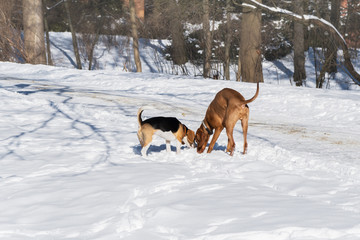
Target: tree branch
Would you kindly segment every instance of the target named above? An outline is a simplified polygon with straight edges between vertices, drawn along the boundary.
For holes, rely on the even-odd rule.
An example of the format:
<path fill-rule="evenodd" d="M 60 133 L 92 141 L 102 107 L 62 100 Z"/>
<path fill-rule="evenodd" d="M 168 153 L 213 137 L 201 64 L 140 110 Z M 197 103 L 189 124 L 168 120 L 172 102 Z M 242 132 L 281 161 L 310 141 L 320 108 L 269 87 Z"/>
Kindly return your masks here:
<path fill-rule="evenodd" d="M 317 26 L 330 33 L 343 51 L 344 57 L 344 64 L 347 70 L 346 74 L 358 85 L 360 85 L 360 75 L 356 71 L 350 59 L 349 51 L 345 40 L 335 27 L 329 22 L 321 18 L 315 16 L 309 15 L 299 15 L 292 12 L 288 10 L 276 7 L 270 7 L 261 3 L 260 3 L 255 0 L 242 0 L 243 5 L 233 0 L 233 3 L 236 5 L 243 6 L 244 2 L 248 7 L 256 8 L 268 13 L 273 14 L 279 15 L 284 17 L 301 23 L 308 26 L 312 24 Z"/>

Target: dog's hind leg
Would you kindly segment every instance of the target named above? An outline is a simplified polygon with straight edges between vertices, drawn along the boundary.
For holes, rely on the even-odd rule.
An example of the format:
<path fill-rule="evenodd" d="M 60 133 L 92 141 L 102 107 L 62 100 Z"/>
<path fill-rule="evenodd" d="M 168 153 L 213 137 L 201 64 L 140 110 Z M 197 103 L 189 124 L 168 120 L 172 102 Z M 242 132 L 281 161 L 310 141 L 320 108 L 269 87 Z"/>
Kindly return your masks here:
<path fill-rule="evenodd" d="M 140 129 L 139 129 L 137 133 L 138 138 L 141 146 L 143 147 L 144 143 L 144 138 L 143 134 Z"/>
<path fill-rule="evenodd" d="M 226 151 L 229 152 L 230 156 L 232 156 L 235 150 L 235 143 L 233 135 L 233 131 L 237 122 L 239 118 L 239 113 L 238 109 L 232 110 L 234 111 L 229 111 L 229 108 L 224 119 L 226 131 L 228 139 L 228 143 Z"/>
<path fill-rule="evenodd" d="M 233 136 L 233 132 L 234 126 L 231 125 L 231 126 L 226 127 L 226 131 L 228 138 L 227 152 L 229 152 L 230 156 L 232 156 L 234 152 L 235 148 L 235 142 Z"/>
<path fill-rule="evenodd" d="M 141 152 L 142 156 L 146 156 L 147 155 L 147 151 L 151 144 L 152 140 L 152 135 L 144 135 L 144 139 L 143 137 L 144 140 Z"/>
<path fill-rule="evenodd" d="M 147 155 L 147 151 L 150 145 L 149 143 L 148 145 L 144 146 L 141 151 L 142 156 L 146 156 Z"/>
<path fill-rule="evenodd" d="M 246 154 L 247 150 L 247 146 L 248 146 L 247 142 L 247 138 L 248 124 L 248 119 L 243 119 L 241 122 L 242 127 L 243 131 L 244 145 L 243 150 L 243 154 Z"/>
<path fill-rule="evenodd" d="M 248 147 L 247 140 L 248 125 L 249 115 L 249 108 L 246 104 L 245 106 L 245 113 L 243 117 L 241 119 L 241 123 L 243 131 L 244 145 L 243 150 L 243 154 L 246 154 L 247 150 L 247 145 Z"/>

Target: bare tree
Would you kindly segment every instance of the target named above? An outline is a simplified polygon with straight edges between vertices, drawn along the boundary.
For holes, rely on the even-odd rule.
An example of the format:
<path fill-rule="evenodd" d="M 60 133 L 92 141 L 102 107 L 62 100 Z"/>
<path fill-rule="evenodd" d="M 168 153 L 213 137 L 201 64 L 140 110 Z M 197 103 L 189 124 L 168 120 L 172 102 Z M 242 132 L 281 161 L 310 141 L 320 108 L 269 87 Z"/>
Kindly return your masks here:
<path fill-rule="evenodd" d="M 231 0 L 226 0 L 226 25 L 225 44 L 225 52 L 224 71 L 225 79 L 228 80 L 230 80 L 230 56 L 231 38 L 231 17 L 230 13 L 231 7 Z"/>
<path fill-rule="evenodd" d="M 259 4 L 256 0 L 244 0 L 242 1 L 253 6 L 269 13 L 280 15 L 293 20 L 301 23 L 305 25 L 309 25 L 312 24 L 317 26 L 326 31 L 334 38 L 334 42 L 340 47 L 342 48 L 344 56 L 344 65 L 347 70 L 348 75 L 356 84 L 360 85 L 360 74 L 354 69 L 347 44 L 343 37 L 340 34 L 337 29 L 330 24 L 330 25 L 322 19 L 312 16 L 307 15 L 306 17 L 295 14 L 283 9 L 277 8 L 271 8 L 263 4 Z"/>
<path fill-rule="evenodd" d="M 337 71 L 337 62 L 336 64 L 337 56 L 337 47 L 336 45 L 333 37 L 330 37 L 328 43 L 329 41 L 325 55 L 326 58 L 330 58 L 329 61 L 329 68 L 326 70 L 330 73 L 336 73 Z M 339 29 L 340 23 L 340 0 L 331 0 L 331 4 L 330 21 L 336 29 Z"/>
<path fill-rule="evenodd" d="M 181 16 L 182 12 L 181 12 L 179 4 L 176 0 L 173 0 L 169 2 L 169 13 L 171 17 L 170 20 L 170 28 L 172 39 L 172 58 L 175 64 L 179 65 L 183 65 L 187 62 L 186 51 L 185 47 L 184 30 L 181 20 Z"/>
<path fill-rule="evenodd" d="M 293 47 L 294 45 L 294 75 L 293 75 L 296 86 L 302 86 L 305 79 L 306 79 L 305 63 L 305 59 L 304 50 L 305 52 L 304 43 L 304 29 L 302 24 L 298 22 L 294 22 Z M 294 0 L 293 2 L 293 6 L 295 13 L 302 15 L 304 14 L 303 7 L 303 1 L 301 0 Z"/>
<path fill-rule="evenodd" d="M 244 7 L 243 12 L 241 24 L 241 42 L 240 40 L 241 61 L 242 81 L 247 82 L 263 82 L 261 51 L 261 11 L 250 7 Z M 261 3 L 261 0 L 257 1 Z"/>
<path fill-rule="evenodd" d="M 74 52 L 76 60 L 77 66 L 78 69 L 82 69 L 82 66 L 80 56 L 76 34 L 72 21 L 68 0 L 64 0 L 65 8 L 67 15 L 68 22 L 72 36 L 72 40 L 73 44 Z"/>
<path fill-rule="evenodd" d="M 241 68 L 241 50 L 239 47 L 238 56 L 238 66 L 236 74 L 236 81 L 241 81 L 241 71 L 242 73 Z"/>
<path fill-rule="evenodd" d="M 52 57 L 51 54 L 50 43 L 49 28 L 47 18 L 47 9 L 45 7 L 46 0 L 42 0 L 43 5 L 44 19 L 44 25 L 46 40 L 46 48 L 47 64 L 49 65 L 53 65 Z"/>
<path fill-rule="evenodd" d="M 136 17 L 135 5 L 134 0 L 129 0 L 129 4 L 130 16 L 132 34 L 133 42 L 134 59 L 136 67 L 136 71 L 138 72 L 142 72 L 141 62 L 140 57 L 139 51 L 138 34 L 137 28 Z"/>
<path fill-rule="evenodd" d="M 44 29 L 43 15 L 42 0 L 23 0 L 22 4 L 23 12 L 24 39 L 26 55 L 26 62 L 34 64 L 46 64 L 45 50 Z"/>
<path fill-rule="evenodd" d="M 16 11 L 17 5 L 17 1 L 0 0 L 0 61 L 13 61 L 15 62 L 20 61 L 24 61 L 26 58 L 26 54 L 23 41 L 21 34 L 22 30 L 20 24 L 21 21 L 17 24 L 12 21 L 15 18 L 22 18 L 20 11 Z"/>
<path fill-rule="evenodd" d="M 350 47 L 356 49 L 360 47 L 360 30 L 359 26 L 360 20 L 360 2 L 357 0 L 349 0 L 345 1 L 342 1 L 342 10 L 342 14 L 346 14 L 346 16 L 344 20 L 342 17 L 342 21 L 345 21 L 344 32 L 345 37 L 346 35 L 346 40 Z"/>
<path fill-rule="evenodd" d="M 211 63 L 210 65 L 211 55 L 211 41 L 212 43 L 210 28 L 210 18 L 209 14 L 210 10 L 209 4 L 209 0 L 203 0 L 203 21 L 204 41 L 204 59 L 203 72 L 203 76 L 204 78 L 208 78 L 210 77 Z"/>
<path fill-rule="evenodd" d="M 92 70 L 95 61 L 94 60 L 94 51 L 95 47 L 99 40 L 100 36 L 99 32 L 97 31 L 95 32 L 84 32 L 79 35 L 79 42 L 80 48 L 79 48 L 83 58 L 84 62 L 88 61 L 88 70 Z"/>

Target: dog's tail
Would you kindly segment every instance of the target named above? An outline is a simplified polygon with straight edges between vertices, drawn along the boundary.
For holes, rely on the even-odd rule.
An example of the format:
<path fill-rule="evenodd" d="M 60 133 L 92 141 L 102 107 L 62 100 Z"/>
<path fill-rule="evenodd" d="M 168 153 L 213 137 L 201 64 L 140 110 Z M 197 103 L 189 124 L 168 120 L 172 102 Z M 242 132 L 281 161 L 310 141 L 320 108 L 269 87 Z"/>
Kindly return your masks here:
<path fill-rule="evenodd" d="M 143 106 L 142 108 L 141 106 L 138 110 L 137 117 L 139 125 L 139 128 L 141 126 L 143 122 L 141 116 L 141 115 L 144 110 Z"/>
<path fill-rule="evenodd" d="M 255 100 L 257 97 L 259 93 L 259 82 L 257 82 L 257 89 L 255 95 L 251 98 L 245 101 L 245 104 L 247 104 Z"/>

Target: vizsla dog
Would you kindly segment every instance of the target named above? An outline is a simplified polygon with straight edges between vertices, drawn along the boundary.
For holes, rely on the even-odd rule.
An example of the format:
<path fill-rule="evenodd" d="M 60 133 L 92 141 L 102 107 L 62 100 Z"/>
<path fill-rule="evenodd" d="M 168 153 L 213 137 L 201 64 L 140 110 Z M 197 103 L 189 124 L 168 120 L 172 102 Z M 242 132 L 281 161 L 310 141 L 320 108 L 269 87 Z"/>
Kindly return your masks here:
<path fill-rule="evenodd" d="M 229 88 L 225 88 L 217 93 L 214 99 L 210 104 L 207 110 L 204 120 L 198 129 L 197 128 L 195 139 L 197 143 L 197 152 L 202 153 L 205 149 L 209 139 L 209 138 L 215 128 L 215 132 L 209 145 L 207 153 L 211 152 L 220 134 L 225 127 L 228 138 L 228 142 L 226 151 L 233 155 L 235 148 L 235 144 L 233 136 L 233 130 L 237 121 L 240 120 L 242 125 L 244 140 L 244 145 L 243 154 L 245 154 L 247 149 L 247 136 L 249 113 L 249 108 L 247 104 L 255 100 L 259 93 L 259 83 L 257 83 L 257 89 L 255 95 L 251 99 L 247 100 L 238 92 Z"/>

